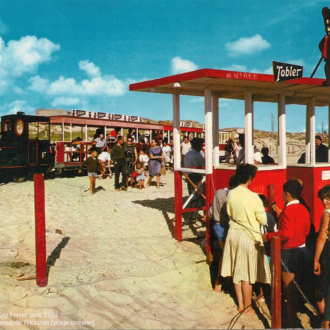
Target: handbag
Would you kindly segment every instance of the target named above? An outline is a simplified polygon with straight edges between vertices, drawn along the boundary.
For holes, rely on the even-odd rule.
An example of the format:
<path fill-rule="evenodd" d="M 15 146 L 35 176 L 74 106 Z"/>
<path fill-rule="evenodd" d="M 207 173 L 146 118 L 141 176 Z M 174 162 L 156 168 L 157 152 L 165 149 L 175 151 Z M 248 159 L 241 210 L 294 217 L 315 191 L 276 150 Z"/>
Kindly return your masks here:
<path fill-rule="evenodd" d="M 166 175 L 166 171 L 165 164 L 162 164 L 162 166 L 159 172 L 160 175 Z"/>

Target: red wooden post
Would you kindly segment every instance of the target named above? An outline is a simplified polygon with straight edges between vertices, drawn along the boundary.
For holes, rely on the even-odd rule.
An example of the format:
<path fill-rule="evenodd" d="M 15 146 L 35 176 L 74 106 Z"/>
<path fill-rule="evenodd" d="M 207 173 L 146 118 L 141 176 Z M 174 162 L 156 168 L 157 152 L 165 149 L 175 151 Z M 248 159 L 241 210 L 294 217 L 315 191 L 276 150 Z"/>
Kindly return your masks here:
<path fill-rule="evenodd" d="M 175 238 L 180 242 L 182 242 L 182 190 L 182 179 L 181 175 L 179 171 L 174 171 L 174 175 L 175 193 Z"/>
<path fill-rule="evenodd" d="M 35 212 L 35 235 L 36 257 L 36 282 L 38 286 L 43 287 L 47 285 L 47 272 L 46 249 L 46 244 L 45 221 L 45 198 L 44 179 L 43 174 L 34 174 L 34 190 Z"/>
<path fill-rule="evenodd" d="M 279 237 L 273 236 L 271 239 L 271 272 L 272 276 L 271 291 L 271 329 L 281 329 L 281 241 Z"/>

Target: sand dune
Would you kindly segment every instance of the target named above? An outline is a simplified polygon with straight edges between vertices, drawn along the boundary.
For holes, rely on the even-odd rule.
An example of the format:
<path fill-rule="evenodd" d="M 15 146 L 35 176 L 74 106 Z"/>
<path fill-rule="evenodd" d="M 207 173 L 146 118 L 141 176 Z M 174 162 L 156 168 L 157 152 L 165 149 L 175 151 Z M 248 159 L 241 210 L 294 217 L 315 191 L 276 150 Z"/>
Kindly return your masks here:
<path fill-rule="evenodd" d="M 89 182 L 86 176 L 71 178 L 58 178 L 45 181 L 47 249 L 49 270 L 48 285 L 43 288 L 37 286 L 35 280 L 16 281 L 19 277 L 24 278 L 35 275 L 34 214 L 34 182 L 10 183 L 0 187 L 1 195 L 0 205 L 2 217 L 0 241 L 1 252 L 0 263 L 0 329 L 137 329 L 222 329 L 227 328 L 237 312 L 236 306 L 230 294 L 212 292 L 208 265 L 204 262 L 195 263 L 206 258 L 199 244 L 186 241 L 179 244 L 171 235 L 164 214 L 170 219 L 174 219 L 174 180 L 172 172 L 161 179 L 163 186 L 158 190 L 154 185 L 141 191 L 129 188 L 128 192 L 115 192 L 112 179 L 97 180 L 98 192 L 92 196 L 89 192 Z M 241 316 L 233 328 L 264 328 L 264 324 L 255 316 Z M 185 227 L 184 237 L 193 237 L 189 227 Z"/>

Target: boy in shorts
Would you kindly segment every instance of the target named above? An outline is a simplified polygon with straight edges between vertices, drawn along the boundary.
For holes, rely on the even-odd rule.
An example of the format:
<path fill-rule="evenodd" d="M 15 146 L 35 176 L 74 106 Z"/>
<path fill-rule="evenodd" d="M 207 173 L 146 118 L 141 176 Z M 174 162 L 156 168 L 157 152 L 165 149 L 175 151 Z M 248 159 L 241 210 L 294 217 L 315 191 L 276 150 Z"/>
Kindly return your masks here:
<path fill-rule="evenodd" d="M 79 171 L 78 169 L 78 173 L 81 173 L 82 171 L 83 166 L 87 165 L 87 169 L 88 175 L 90 182 L 90 193 L 93 194 L 95 189 L 96 178 L 98 177 L 97 171 L 98 169 L 98 157 L 97 159 L 98 153 L 95 149 L 91 151 L 91 156 L 86 159 L 81 165 Z"/>

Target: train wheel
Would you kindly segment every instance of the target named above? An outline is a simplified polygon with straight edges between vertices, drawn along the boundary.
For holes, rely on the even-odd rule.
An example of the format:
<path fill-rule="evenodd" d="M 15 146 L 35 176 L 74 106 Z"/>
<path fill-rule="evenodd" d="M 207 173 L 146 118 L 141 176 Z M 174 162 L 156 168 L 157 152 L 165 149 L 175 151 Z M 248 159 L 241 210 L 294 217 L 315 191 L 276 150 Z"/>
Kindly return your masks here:
<path fill-rule="evenodd" d="M 14 175 L 13 180 L 15 183 L 19 183 L 25 181 L 27 177 L 25 176 L 15 176 Z"/>

